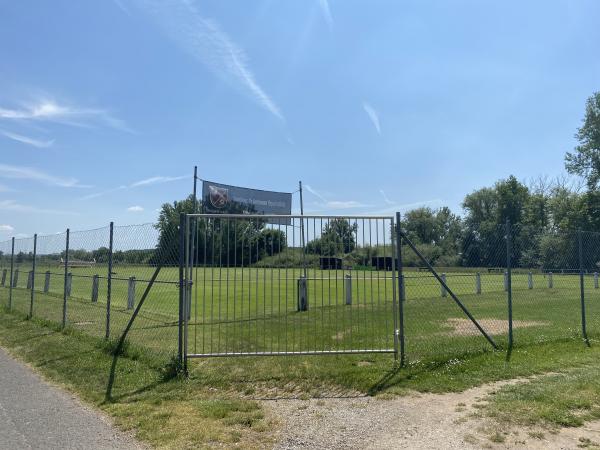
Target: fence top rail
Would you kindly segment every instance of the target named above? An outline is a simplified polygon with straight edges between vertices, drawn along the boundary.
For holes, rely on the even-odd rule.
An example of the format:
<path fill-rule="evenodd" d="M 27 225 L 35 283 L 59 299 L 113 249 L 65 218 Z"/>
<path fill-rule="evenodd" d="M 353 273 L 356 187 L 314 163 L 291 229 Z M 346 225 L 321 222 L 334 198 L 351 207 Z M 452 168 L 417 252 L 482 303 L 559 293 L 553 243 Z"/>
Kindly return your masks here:
<path fill-rule="evenodd" d="M 298 214 L 288 215 L 266 214 L 225 214 L 213 213 L 209 214 L 203 213 L 204 214 L 195 213 L 193 214 L 186 214 L 187 217 L 208 218 L 235 219 L 356 219 L 360 220 L 364 219 L 393 220 L 395 216 L 357 215 L 302 215 Z"/>

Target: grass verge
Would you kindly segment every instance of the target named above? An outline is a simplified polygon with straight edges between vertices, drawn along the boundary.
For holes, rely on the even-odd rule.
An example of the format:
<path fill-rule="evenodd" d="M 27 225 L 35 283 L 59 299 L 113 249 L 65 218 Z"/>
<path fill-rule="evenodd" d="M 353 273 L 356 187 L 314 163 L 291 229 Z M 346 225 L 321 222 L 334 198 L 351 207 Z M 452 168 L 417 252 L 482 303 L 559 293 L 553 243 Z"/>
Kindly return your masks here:
<path fill-rule="evenodd" d="M 51 380 L 78 394 L 82 399 L 109 414 L 120 428 L 134 431 L 138 438 L 158 448 L 187 448 L 215 446 L 254 448 L 272 444 L 277 425 L 265 412 L 261 398 L 299 397 L 329 395 L 400 395 L 412 391 L 443 393 L 460 391 L 489 382 L 552 372 L 526 385 L 511 386 L 500 390 L 483 411 L 501 421 L 542 422 L 560 425 L 576 425 L 600 415 L 600 381 L 593 379 L 600 368 L 600 346 L 595 341 L 590 349 L 579 340 L 571 339 L 515 348 L 508 363 L 504 352 L 458 353 L 453 359 L 425 362 L 413 361 L 404 368 L 395 367 L 391 355 L 223 358 L 190 361 L 190 378 L 176 377 L 173 365 L 155 357 L 150 352 L 132 345 L 125 346 L 118 357 L 110 399 L 106 399 L 116 343 L 88 336 L 77 330 L 69 329 L 61 331 L 54 324 L 6 312 L 0 314 L 0 344 Z"/>

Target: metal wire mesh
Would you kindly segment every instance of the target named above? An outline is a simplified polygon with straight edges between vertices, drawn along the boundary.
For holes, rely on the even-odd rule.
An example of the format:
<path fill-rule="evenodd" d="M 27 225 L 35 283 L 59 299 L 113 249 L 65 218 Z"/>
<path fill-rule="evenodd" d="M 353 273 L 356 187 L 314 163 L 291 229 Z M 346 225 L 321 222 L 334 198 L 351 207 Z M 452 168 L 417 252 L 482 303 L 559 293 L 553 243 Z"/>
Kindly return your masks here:
<path fill-rule="evenodd" d="M 398 250 L 393 218 L 299 216 L 273 223 L 269 218 L 222 216 L 197 216 L 189 220 L 184 253 L 180 255 L 180 229 L 177 223 L 114 227 L 110 227 L 0 242 L 0 305 L 99 337 L 120 337 L 140 302 L 145 301 L 128 335 L 129 342 L 160 357 L 170 357 L 178 349 L 180 294 L 188 310 L 186 334 L 187 353 L 193 356 L 370 352 L 398 352 L 399 338 L 404 340 L 409 361 L 446 360 L 492 348 L 486 335 L 500 347 L 533 345 L 550 341 L 588 338 L 593 342 L 600 338 L 600 233 L 543 229 L 505 224 L 488 229 L 464 228 L 449 238 L 428 241 L 406 232 Z M 183 274 L 185 290 L 180 290 L 180 270 Z M 400 324 L 400 305 L 405 320 Z"/>
<path fill-rule="evenodd" d="M 192 237 L 188 262 L 191 284 L 190 291 L 189 354 L 193 356 L 259 355 L 342 352 L 394 352 L 395 300 L 393 235 L 393 222 L 392 218 L 326 217 L 294 217 L 272 224 L 273 218 L 199 216 L 191 219 Z"/>

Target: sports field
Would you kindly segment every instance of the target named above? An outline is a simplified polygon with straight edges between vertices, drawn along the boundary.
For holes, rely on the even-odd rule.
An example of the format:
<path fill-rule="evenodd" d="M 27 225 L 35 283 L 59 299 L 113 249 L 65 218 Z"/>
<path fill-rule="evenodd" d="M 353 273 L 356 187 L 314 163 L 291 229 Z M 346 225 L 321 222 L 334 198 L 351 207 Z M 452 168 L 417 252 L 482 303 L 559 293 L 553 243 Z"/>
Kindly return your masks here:
<path fill-rule="evenodd" d="M 302 269 L 239 267 L 219 268 L 201 267 L 193 270 L 188 340 L 190 353 L 239 353 L 371 350 L 394 350 L 393 332 L 398 313 L 393 304 L 392 272 L 366 270 L 307 270 L 309 311 L 297 311 L 297 280 L 303 273 Z M 450 297 L 442 297 L 441 285 L 429 274 L 408 269 L 404 272 L 406 297 L 404 304 L 406 352 L 409 361 L 446 359 L 472 352 L 483 351 L 491 347 Z M 516 345 L 581 337 L 581 319 L 579 275 L 553 274 L 551 289 L 547 275 L 539 273 L 532 274 L 533 288 L 529 289 L 527 272 L 517 272 L 512 275 L 514 333 Z M 499 346 L 506 348 L 508 329 L 508 312 L 503 273 L 488 273 L 486 269 L 457 270 L 445 269 L 448 285 Z M 129 336 L 131 343 L 168 355 L 177 350 L 178 288 L 178 267 L 167 267 L 162 269 Z M 106 324 L 107 266 L 97 265 L 92 267 L 69 268 L 72 275 L 71 295 L 67 302 L 67 322 L 71 326 L 96 336 L 104 336 Z M 116 265 L 113 270 L 110 335 L 118 337 L 133 312 L 127 308 L 129 277 L 135 277 L 135 305 L 139 300 L 155 268 L 146 266 Z M 59 324 L 62 319 L 64 267 L 37 265 L 33 315 Z M 593 274 L 584 277 L 589 336 L 596 337 L 600 328 L 600 290 L 594 288 Z M 13 308 L 25 313 L 29 311 L 31 292 L 27 287 L 28 265 L 20 264 L 17 287 L 13 289 Z M 92 303 L 92 276 L 100 275 L 98 302 Z M 9 289 L 7 281 L 0 291 L 0 302 L 8 306 Z M 481 273 L 481 294 L 476 294 L 475 272 Z M 48 293 L 43 292 L 46 270 L 51 272 Z M 351 305 L 347 303 L 350 288 Z"/>

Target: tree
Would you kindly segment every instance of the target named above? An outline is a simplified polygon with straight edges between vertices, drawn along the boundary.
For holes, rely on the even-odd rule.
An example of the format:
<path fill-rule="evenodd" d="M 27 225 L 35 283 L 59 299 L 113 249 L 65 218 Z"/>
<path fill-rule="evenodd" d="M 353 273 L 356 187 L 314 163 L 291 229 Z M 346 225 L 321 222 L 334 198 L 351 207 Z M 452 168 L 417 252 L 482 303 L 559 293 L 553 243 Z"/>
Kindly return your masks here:
<path fill-rule="evenodd" d="M 574 152 L 568 152 L 565 157 L 565 165 L 568 172 L 585 178 L 589 190 L 597 190 L 600 183 L 600 92 L 597 92 L 587 99 L 585 116 L 583 124 L 575 135 L 580 144 L 575 147 Z"/>
<path fill-rule="evenodd" d="M 341 218 L 334 218 L 327 222 L 320 237 L 314 239 L 307 244 L 307 252 L 317 254 L 324 256 L 333 256 L 344 253 L 350 253 L 355 249 L 356 243 L 356 235 L 358 228 L 357 223 L 351 224 L 349 220 Z"/>

